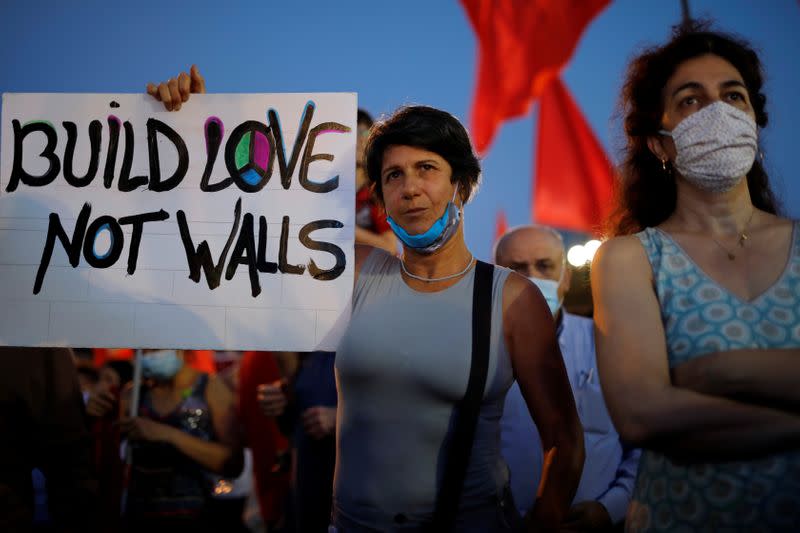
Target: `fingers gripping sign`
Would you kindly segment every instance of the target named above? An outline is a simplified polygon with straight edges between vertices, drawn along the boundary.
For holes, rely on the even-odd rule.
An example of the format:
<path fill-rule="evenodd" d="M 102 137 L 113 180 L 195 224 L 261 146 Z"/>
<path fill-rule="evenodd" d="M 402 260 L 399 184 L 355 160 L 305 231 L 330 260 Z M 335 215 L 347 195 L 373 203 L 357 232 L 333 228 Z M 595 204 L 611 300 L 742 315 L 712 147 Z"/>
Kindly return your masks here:
<path fill-rule="evenodd" d="M 188 75 L 185 71 L 181 72 L 178 76 L 157 84 L 151 82 L 147 86 L 147 93 L 162 103 L 167 111 L 177 111 L 181 109 L 183 103 L 188 101 L 192 93 L 197 94 L 205 93 L 205 81 L 196 65 L 192 65 Z"/>

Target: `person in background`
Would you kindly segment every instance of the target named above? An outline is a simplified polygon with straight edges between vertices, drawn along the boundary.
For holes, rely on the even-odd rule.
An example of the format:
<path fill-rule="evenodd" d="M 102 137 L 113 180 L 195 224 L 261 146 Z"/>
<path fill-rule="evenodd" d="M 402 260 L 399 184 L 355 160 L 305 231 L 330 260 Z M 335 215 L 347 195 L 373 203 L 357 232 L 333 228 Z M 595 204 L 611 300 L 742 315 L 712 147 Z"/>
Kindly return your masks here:
<path fill-rule="evenodd" d="M 98 381 L 99 375 L 97 367 L 94 363 L 91 351 L 86 349 L 76 349 L 72 352 L 75 366 L 77 370 L 79 384 L 85 404 Z"/>
<path fill-rule="evenodd" d="M 278 417 L 282 426 L 291 439 L 293 455 L 293 511 L 295 527 L 298 533 L 325 533 L 330 522 L 336 453 L 335 438 L 337 395 L 334 374 L 335 353 L 329 352 L 312 352 L 300 355 L 300 363 L 296 374 L 291 379 L 262 384 L 258 387 L 258 401 L 265 416 Z"/>
<path fill-rule="evenodd" d="M 120 430 L 131 446 L 133 460 L 124 514 L 126 522 L 135 529 L 194 526 L 192 531 L 213 529 L 219 525 L 215 523 L 210 498 L 215 478 L 210 473 L 235 478 L 241 472 L 243 460 L 235 396 L 219 378 L 198 371 L 186 364 L 182 352 L 174 350 L 145 350 L 141 360 L 143 379 L 137 416 L 129 417 L 132 389 L 128 388 L 122 393 Z M 102 409 L 95 413 L 102 417 L 108 411 Z"/>
<path fill-rule="evenodd" d="M 121 392 L 133 379 L 133 366 L 128 360 L 112 360 L 105 362 L 98 372 L 98 380 L 89 392 L 86 402 L 86 408 L 88 416 L 97 417 L 107 414 L 118 414 L 118 404 Z"/>
<path fill-rule="evenodd" d="M 0 347 L 0 464 L 0 532 L 30 531 L 33 525 L 34 501 L 31 471 L 38 468 L 45 477 L 49 519 L 48 526 L 42 525 L 40 531 L 50 527 L 57 532 L 79 532 L 94 531 L 97 526 L 97 481 L 94 475 L 91 458 L 91 439 L 87 428 L 81 392 L 71 350 L 67 349 Z"/>
<path fill-rule="evenodd" d="M 244 443 L 252 450 L 253 460 L 254 488 L 261 517 L 269 532 L 285 525 L 286 517 L 286 508 L 288 500 L 290 476 L 290 463 L 289 442 L 279 429 L 275 417 L 266 415 L 261 409 L 258 398 L 258 387 L 265 383 L 280 382 L 282 373 L 276 355 L 271 352 L 248 351 L 243 354 L 239 370 L 238 402 L 240 419 L 242 423 Z"/>
<path fill-rule="evenodd" d="M 403 242 L 403 259 L 374 247 L 356 245 L 353 313 L 336 355 L 337 410 L 334 497 L 334 525 L 341 532 L 423 528 L 434 520 L 443 447 L 451 439 L 451 416 L 466 391 L 471 365 L 469 334 L 464 334 L 472 320 L 476 260 L 466 246 L 462 221 L 462 208 L 477 190 L 481 170 L 464 127 L 449 113 L 426 106 L 405 107 L 371 130 L 366 149 L 367 174 L 377 199 L 385 208 L 393 231 Z M 525 519 L 530 528 L 556 528 L 563 521 L 579 480 L 584 457 L 582 432 L 557 342 L 553 321 L 539 290 L 527 279 L 499 267 L 488 277 L 491 303 L 479 311 L 492 315 L 487 392 L 481 403 L 474 443 L 463 485 L 453 486 L 456 505 L 456 531 L 511 531 L 521 526 L 516 509 L 508 503 L 507 470 L 499 451 L 500 417 L 506 392 L 515 378 L 519 381 L 528 406 L 538 422 L 546 457 L 541 496 Z M 190 73 L 146 89 L 169 110 L 178 110 L 193 92 L 205 92 L 205 84 L 193 65 Z"/>
<path fill-rule="evenodd" d="M 120 393 L 133 379 L 133 366 L 129 361 L 111 359 L 106 361 L 98 371 L 99 379 L 89 394 L 86 404 L 86 411 L 89 418 L 89 425 L 93 440 L 93 461 L 99 485 L 98 498 L 98 516 L 102 531 L 117 531 L 120 527 L 120 507 L 123 478 L 123 465 L 120 455 L 121 437 L 118 422 L 120 415 Z"/>
<path fill-rule="evenodd" d="M 599 247 L 591 270 L 598 362 L 608 409 L 622 437 L 644 448 L 626 524 L 630 531 L 796 531 L 800 530 L 800 227 L 798 222 L 780 216 L 759 153 L 759 137 L 767 122 L 762 68 L 757 54 L 747 42 L 696 23 L 680 27 L 666 44 L 648 49 L 630 63 L 622 97 L 627 144 L 612 238 Z"/>
<path fill-rule="evenodd" d="M 615 429 L 606 409 L 596 365 L 593 320 L 568 313 L 561 305 L 571 283 L 562 236 L 553 229 L 543 226 L 521 226 L 508 231 L 496 244 L 494 255 L 495 263 L 508 268 L 531 280 L 542 292 L 555 319 L 558 341 L 584 432 L 585 458 L 580 484 L 562 528 L 577 531 L 606 531 L 622 525 L 632 493 L 640 451 L 623 443 Z M 502 453 L 510 468 L 510 483 L 515 502 L 523 515 L 534 503 L 543 460 L 543 453 L 535 421 L 531 419 L 518 385 L 514 383 L 507 394 L 501 425 Z"/>
<path fill-rule="evenodd" d="M 364 156 L 364 148 L 373 120 L 369 113 L 362 109 L 358 109 L 357 122 L 356 171 L 356 218 L 355 239 L 356 243 L 377 247 L 385 250 L 393 254 L 397 253 L 397 241 L 386 219 L 386 213 L 382 206 L 375 201 L 366 171 Z"/>

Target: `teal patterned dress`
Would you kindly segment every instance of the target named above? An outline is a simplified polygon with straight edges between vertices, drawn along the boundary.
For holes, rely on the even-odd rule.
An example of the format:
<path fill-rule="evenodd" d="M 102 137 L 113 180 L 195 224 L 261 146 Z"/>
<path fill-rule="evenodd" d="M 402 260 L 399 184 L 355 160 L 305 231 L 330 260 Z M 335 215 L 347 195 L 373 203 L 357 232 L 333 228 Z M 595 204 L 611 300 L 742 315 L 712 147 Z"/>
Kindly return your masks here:
<path fill-rule="evenodd" d="M 767 457 L 758 461 L 681 465 L 675 464 L 662 454 L 649 450 L 642 454 L 635 488 L 626 522 L 627 531 L 800 531 L 800 451 Z M 670 236 L 659 229 L 649 228 L 637 234 L 646 251 L 652 269 L 666 337 L 669 364 L 671 368 L 694 358 L 717 351 L 800 347 L 800 224 L 795 221 L 789 259 L 779 279 L 763 293 L 750 302 L 743 301 L 718 284 L 703 272 Z"/>

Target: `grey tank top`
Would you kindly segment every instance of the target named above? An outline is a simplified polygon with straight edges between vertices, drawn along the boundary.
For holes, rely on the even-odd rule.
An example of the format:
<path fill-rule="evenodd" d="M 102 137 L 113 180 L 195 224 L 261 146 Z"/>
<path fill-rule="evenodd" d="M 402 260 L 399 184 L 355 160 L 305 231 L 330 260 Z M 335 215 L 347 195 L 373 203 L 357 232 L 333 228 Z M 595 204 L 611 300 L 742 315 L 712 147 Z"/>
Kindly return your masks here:
<path fill-rule="evenodd" d="M 339 394 L 337 437 L 337 460 L 334 487 L 334 507 L 337 517 L 349 524 L 384 531 L 408 528 L 431 519 L 444 465 L 443 443 L 451 428 L 454 405 L 465 395 L 471 363 L 471 327 L 474 268 L 453 286 L 436 293 L 415 292 L 402 280 L 399 259 L 375 249 L 363 263 L 355 289 L 351 320 L 336 354 L 336 375 Z M 509 270 L 495 266 L 492 293 L 492 320 L 489 371 L 461 502 L 462 510 L 495 504 L 508 479 L 508 470 L 500 454 L 500 424 L 505 397 L 514 377 L 503 333 L 502 292 Z"/>

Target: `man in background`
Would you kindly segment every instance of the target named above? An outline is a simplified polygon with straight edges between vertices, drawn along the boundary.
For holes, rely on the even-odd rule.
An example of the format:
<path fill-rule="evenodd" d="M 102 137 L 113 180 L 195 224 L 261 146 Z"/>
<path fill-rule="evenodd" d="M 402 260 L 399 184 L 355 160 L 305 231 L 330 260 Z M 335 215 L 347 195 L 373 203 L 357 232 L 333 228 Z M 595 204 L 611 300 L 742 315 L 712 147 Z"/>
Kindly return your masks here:
<path fill-rule="evenodd" d="M 621 528 L 633 489 L 640 451 L 626 446 L 621 442 L 606 409 L 598 376 L 595 354 L 593 320 L 567 313 L 562 306 L 564 296 L 569 288 L 570 278 L 566 265 L 564 244 L 560 235 L 553 229 L 542 226 L 522 226 L 507 232 L 498 242 L 495 249 L 495 262 L 528 278 L 539 287 L 554 317 L 560 347 L 584 432 L 586 456 L 582 476 L 569 513 L 562 526 L 565 530 L 600 531 Z M 501 427 L 501 443 L 504 457 L 510 467 L 512 496 L 523 516 L 534 503 L 542 466 L 542 448 L 537 430 L 516 382 L 508 392 Z"/>

